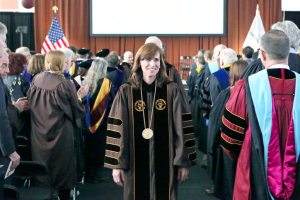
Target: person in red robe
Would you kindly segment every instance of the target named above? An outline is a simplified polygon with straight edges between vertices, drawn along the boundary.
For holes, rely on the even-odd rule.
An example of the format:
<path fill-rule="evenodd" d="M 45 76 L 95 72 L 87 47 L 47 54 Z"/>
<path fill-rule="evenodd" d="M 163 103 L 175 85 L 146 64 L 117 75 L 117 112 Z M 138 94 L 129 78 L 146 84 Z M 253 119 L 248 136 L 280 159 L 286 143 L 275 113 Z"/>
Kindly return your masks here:
<path fill-rule="evenodd" d="M 260 57 L 265 69 L 238 82 L 233 90 L 225 108 L 224 114 L 222 118 L 221 137 L 221 146 L 225 152 L 233 159 L 237 159 L 237 164 L 233 194 L 233 199 L 239 200 L 258 199 L 264 200 L 275 199 L 300 199 L 300 179 L 299 175 L 300 169 L 299 161 L 300 145 L 300 126 L 299 122 L 300 112 L 300 87 L 299 89 L 300 78 L 299 74 L 290 70 L 288 65 L 289 45 L 289 39 L 284 32 L 277 30 L 271 30 L 263 35 L 261 42 Z"/>

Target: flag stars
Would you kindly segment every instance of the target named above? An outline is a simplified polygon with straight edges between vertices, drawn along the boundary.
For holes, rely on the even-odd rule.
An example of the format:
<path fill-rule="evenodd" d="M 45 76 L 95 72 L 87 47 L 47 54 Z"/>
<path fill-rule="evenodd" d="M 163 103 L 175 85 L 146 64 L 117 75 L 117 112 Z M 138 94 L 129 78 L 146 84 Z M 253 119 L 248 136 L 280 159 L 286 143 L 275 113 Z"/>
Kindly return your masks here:
<path fill-rule="evenodd" d="M 53 43 L 55 43 L 59 40 L 64 37 L 64 34 L 60 27 L 59 23 L 57 19 L 58 18 L 54 18 L 54 20 L 52 22 L 50 29 L 48 33 L 49 40 Z"/>

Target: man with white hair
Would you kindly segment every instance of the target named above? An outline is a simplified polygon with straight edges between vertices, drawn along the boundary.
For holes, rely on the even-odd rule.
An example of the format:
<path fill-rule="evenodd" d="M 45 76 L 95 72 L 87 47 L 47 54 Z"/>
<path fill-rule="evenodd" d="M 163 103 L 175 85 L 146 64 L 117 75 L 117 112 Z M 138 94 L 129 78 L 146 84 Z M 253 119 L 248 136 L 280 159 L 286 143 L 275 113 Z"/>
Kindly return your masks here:
<path fill-rule="evenodd" d="M 26 58 L 28 62 L 29 62 L 29 61 L 32 56 L 30 52 L 30 49 L 27 47 L 23 47 L 25 46 L 21 47 L 20 47 L 16 49 L 15 53 L 19 53 L 24 55 Z"/>
<path fill-rule="evenodd" d="M 220 92 L 230 86 L 230 79 L 229 75 L 230 67 L 233 62 L 237 61 L 237 54 L 233 49 L 229 48 L 225 48 L 224 49 L 225 45 L 217 45 L 214 50 L 214 56 L 213 60 L 218 61 L 220 69 L 210 75 L 207 79 L 204 84 L 202 93 L 203 95 L 203 103 L 202 107 L 203 111 L 203 116 L 207 119 L 207 124 L 209 123 L 209 119 L 210 113 L 211 110 L 214 105 L 216 99 Z M 207 134 L 211 133 L 207 133 L 206 135 L 198 139 L 201 145 L 204 146 L 204 151 L 202 152 L 206 153 L 207 149 Z M 206 190 L 207 193 L 214 193 L 214 190 L 215 189 L 211 188 Z M 207 161 L 203 160 L 203 165 L 205 165 Z"/>
<path fill-rule="evenodd" d="M 210 79 L 210 93 L 212 104 L 212 106 L 216 98 L 221 91 L 222 90 L 227 88 L 230 84 L 229 76 L 230 66 L 231 66 L 233 62 L 237 61 L 237 54 L 234 50 L 230 48 L 226 48 L 226 49 L 221 50 L 220 55 L 220 67 L 221 69 L 212 74 Z"/>
<path fill-rule="evenodd" d="M 217 68 L 216 70 L 216 67 L 217 66 L 218 67 L 220 68 L 220 54 L 222 50 L 227 48 L 226 45 L 222 44 L 219 44 L 215 46 L 213 52 L 212 60 L 213 62 L 211 63 L 214 63 L 216 66 L 213 66 L 209 66 L 211 74 L 217 71 L 219 69 Z"/>
<path fill-rule="evenodd" d="M 67 48 L 62 48 L 61 50 L 65 55 L 65 60 L 64 73 L 67 72 L 69 73 L 69 71 L 72 65 L 72 60 L 74 59 L 75 55 L 73 51 L 71 49 Z"/>
<path fill-rule="evenodd" d="M 209 114 L 215 100 L 218 95 L 222 90 L 227 88 L 230 84 L 229 77 L 229 73 L 230 67 L 233 62 L 237 61 L 237 54 L 233 49 L 229 48 L 224 48 L 226 49 L 221 50 L 218 57 L 219 61 L 220 69 L 217 71 L 211 74 L 207 79 L 204 85 L 203 92 L 203 97 L 204 101 L 203 105 L 204 115 L 207 119 L 209 116 Z"/>
<path fill-rule="evenodd" d="M 11 108 L 13 108 L 16 112 L 14 113 L 18 112 L 16 108 L 11 103 L 10 98 L 7 94 L 4 83 L 3 82 L 2 77 L 6 77 L 9 72 L 8 64 L 9 64 L 8 54 L 2 49 L 1 48 L 4 46 L 0 44 L 0 96 L 0 103 L 1 107 L 0 112 L 0 153 L 1 165 L 3 164 L 6 166 L 1 166 L 4 167 L 8 167 L 8 162 L 7 165 L 4 164 L 4 160 L 11 161 L 12 163 L 11 169 L 14 169 L 19 165 L 20 161 L 20 157 L 18 153 L 16 152 L 16 148 L 14 142 L 12 130 L 9 119 L 7 110 Z M 0 199 L 5 199 L 3 193 L 4 174 L 0 173 Z M 0 26 L 1 28 L 1 24 L 0 22 Z"/>
<path fill-rule="evenodd" d="M 7 48 L 6 41 L 7 28 L 4 24 L 0 22 L 0 50 L 2 50 L 6 48 Z"/>
<path fill-rule="evenodd" d="M 204 113 L 204 117 L 208 118 L 208 116 L 210 112 L 211 104 L 210 89 L 210 80 L 209 78 L 211 74 L 219 70 L 220 68 L 220 53 L 223 49 L 227 48 L 226 45 L 222 44 L 219 44 L 214 47 L 212 58 L 212 62 L 210 62 L 209 61 L 208 66 L 205 70 L 204 78 L 205 80 L 203 84 L 202 85 L 202 91 L 203 103 L 202 108 Z"/>
<path fill-rule="evenodd" d="M 134 60 L 133 53 L 130 51 L 125 51 L 123 57 L 123 62 L 125 62 L 131 65 L 132 65 Z"/>
<path fill-rule="evenodd" d="M 122 69 L 124 73 L 124 81 L 127 81 L 130 76 L 131 72 L 131 68 L 133 64 L 134 60 L 133 53 L 130 51 L 125 51 L 123 55 L 123 60 L 122 62 L 118 67 Z"/>

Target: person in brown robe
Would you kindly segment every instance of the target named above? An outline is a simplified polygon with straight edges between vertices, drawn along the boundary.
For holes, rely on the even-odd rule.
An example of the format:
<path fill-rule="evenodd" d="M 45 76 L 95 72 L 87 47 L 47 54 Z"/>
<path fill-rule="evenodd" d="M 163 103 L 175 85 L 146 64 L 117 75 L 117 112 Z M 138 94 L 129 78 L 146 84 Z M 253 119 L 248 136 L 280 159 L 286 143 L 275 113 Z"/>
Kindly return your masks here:
<path fill-rule="evenodd" d="M 31 134 L 32 154 L 33 160 L 38 161 L 47 166 L 50 176 L 50 183 L 53 188 L 57 189 L 61 200 L 70 198 L 70 189 L 75 186 L 76 180 L 76 172 L 74 148 L 74 126 L 80 126 L 80 120 L 84 114 L 84 107 L 81 103 L 81 98 L 87 94 L 87 91 L 83 88 L 76 93 L 75 88 L 71 81 L 66 79 L 63 75 L 63 68 L 65 60 L 64 52 L 54 50 L 47 53 L 45 60 L 46 71 L 35 76 L 31 86 L 27 94 L 29 102 L 31 106 L 31 120 L 32 130 Z"/>
<path fill-rule="evenodd" d="M 122 85 L 119 89 L 114 101 L 108 118 L 105 163 L 106 167 L 113 169 L 112 175 L 115 182 L 119 185 L 124 185 L 124 200 L 146 200 L 155 199 L 157 200 L 176 199 L 176 194 L 177 184 L 188 179 L 189 172 L 188 168 L 196 157 L 195 146 L 195 137 L 194 137 L 191 113 L 182 113 L 182 108 L 181 103 L 183 98 L 177 84 L 169 80 L 166 74 L 166 68 L 162 56 L 162 51 L 157 45 L 150 43 L 144 45 L 138 50 L 132 70 L 132 75 L 129 82 Z"/>

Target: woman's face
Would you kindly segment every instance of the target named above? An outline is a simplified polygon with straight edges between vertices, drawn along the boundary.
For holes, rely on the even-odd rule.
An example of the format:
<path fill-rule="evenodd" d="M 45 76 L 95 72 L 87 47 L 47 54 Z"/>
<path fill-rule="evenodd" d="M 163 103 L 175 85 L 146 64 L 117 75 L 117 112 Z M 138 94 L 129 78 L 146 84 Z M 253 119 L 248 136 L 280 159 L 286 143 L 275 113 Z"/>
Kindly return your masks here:
<path fill-rule="evenodd" d="M 141 60 L 140 62 L 144 77 L 151 77 L 156 76 L 160 68 L 160 56 L 159 52 L 157 52 L 154 57 L 154 58 L 150 60 L 146 59 Z"/>

